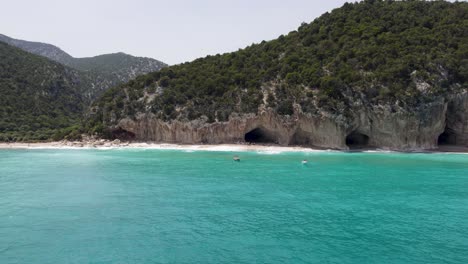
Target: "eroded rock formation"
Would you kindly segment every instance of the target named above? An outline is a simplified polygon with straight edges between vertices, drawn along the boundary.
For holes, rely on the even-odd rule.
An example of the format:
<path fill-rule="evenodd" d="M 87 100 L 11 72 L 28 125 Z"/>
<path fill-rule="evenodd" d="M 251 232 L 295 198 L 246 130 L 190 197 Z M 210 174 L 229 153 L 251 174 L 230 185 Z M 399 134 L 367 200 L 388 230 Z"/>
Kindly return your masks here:
<path fill-rule="evenodd" d="M 298 145 L 322 148 L 340 149 L 361 148 L 370 147 L 397 150 L 412 150 L 435 149 L 440 144 L 452 144 L 464 146 L 468 146 L 468 91 L 424 105 L 411 112 L 393 105 L 367 107 L 360 104 L 353 106 L 350 117 L 336 116 L 325 113 L 321 113 L 317 115 L 306 114 L 297 109 L 292 116 L 281 116 L 268 109 L 264 109 L 257 114 L 237 115 L 232 115 L 227 122 L 208 123 L 206 119 L 200 119 L 189 122 L 173 121 L 165 122 L 156 118 L 151 114 L 138 114 L 135 119 L 126 118 L 119 121 L 113 129 L 124 135 L 134 135 L 135 140 L 161 142 L 189 144 L 197 144 L 204 143 L 211 144 L 249 142 L 285 145 Z"/>

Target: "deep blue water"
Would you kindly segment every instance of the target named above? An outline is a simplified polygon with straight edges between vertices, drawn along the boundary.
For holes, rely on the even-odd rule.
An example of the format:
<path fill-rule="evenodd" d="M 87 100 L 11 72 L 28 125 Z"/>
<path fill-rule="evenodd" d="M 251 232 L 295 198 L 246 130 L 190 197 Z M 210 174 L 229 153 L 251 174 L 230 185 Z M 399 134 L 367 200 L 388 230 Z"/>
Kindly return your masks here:
<path fill-rule="evenodd" d="M 287 153 L 272 155 L 258 153 L 192 152 L 161 150 L 0 150 L 0 263 L 277 263 L 468 263 L 468 155 L 455 154 L 339 153 Z M 243 160 L 239 163 L 231 161 L 235 153 Z M 307 166 L 300 165 L 303 158 L 310 160 Z"/>

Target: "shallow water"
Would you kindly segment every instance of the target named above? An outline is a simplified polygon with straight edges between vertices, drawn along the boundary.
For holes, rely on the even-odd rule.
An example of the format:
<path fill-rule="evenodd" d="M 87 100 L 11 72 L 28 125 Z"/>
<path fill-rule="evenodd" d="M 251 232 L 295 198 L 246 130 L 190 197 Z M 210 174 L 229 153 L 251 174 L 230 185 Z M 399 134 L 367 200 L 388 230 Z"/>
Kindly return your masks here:
<path fill-rule="evenodd" d="M 454 154 L 342 153 L 335 152 L 266 154 L 259 153 L 198 152 L 126 149 L 122 150 L 0 150 L 0 263 L 364 263 L 468 263 L 468 155 Z M 231 160 L 235 153 L 243 160 L 238 163 Z M 300 161 L 305 158 L 310 162 L 304 166 Z"/>

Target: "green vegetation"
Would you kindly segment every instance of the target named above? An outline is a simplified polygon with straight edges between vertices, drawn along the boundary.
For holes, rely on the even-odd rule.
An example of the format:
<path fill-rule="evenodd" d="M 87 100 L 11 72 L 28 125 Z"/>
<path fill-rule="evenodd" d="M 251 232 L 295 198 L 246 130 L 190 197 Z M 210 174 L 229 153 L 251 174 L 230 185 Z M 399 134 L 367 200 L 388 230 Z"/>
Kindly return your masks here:
<path fill-rule="evenodd" d="M 74 58 L 74 60 L 67 65 L 71 67 L 83 71 L 95 72 L 106 75 L 111 74 L 135 77 L 134 74 L 142 74 L 138 72 L 142 72 L 155 71 L 168 65 L 150 58 L 136 57 L 123 53 L 115 53 L 86 58 Z M 136 70 L 133 74 L 132 70 Z"/>
<path fill-rule="evenodd" d="M 227 121 L 232 113 L 257 113 L 261 104 L 281 115 L 292 115 L 299 107 L 304 113 L 315 114 L 325 111 L 333 114 L 346 116 L 352 105 L 358 103 L 369 107 L 386 103 L 410 110 L 467 87 L 468 71 L 468 2 L 424 1 L 396 1 L 368 0 L 357 3 L 349 4 L 324 15 L 309 24 L 303 24 L 296 30 L 275 40 L 253 45 L 233 53 L 219 54 L 163 69 L 137 78 L 108 90 L 93 105 L 84 127 L 79 122 L 86 104 L 95 96 L 105 89 L 91 90 L 94 83 L 103 88 L 124 81 L 119 70 L 127 71 L 135 62 L 124 54 L 114 54 L 82 59 L 72 62 L 79 72 L 4 44 L 0 43 L 0 140 L 41 140 L 79 137 L 80 132 L 99 133 L 104 136 L 109 126 L 126 117 L 134 118 L 138 113 L 151 113 L 164 120 L 193 120 L 203 117 L 209 122 Z"/>
<path fill-rule="evenodd" d="M 19 48 L 30 53 L 42 56 L 79 71 L 79 79 L 82 84 L 82 93 L 86 102 L 90 103 L 98 97 L 106 90 L 114 86 L 127 82 L 139 75 L 155 71 L 167 66 L 166 64 L 154 59 L 141 57 L 136 57 L 122 53 L 107 54 L 88 58 L 75 58 L 59 48 L 51 44 L 14 39 L 4 35 L 0 34 L 0 41 Z"/>
<path fill-rule="evenodd" d="M 77 127 L 71 127 L 78 123 L 81 117 L 84 105 L 81 92 L 82 88 L 78 80 L 78 75 L 76 71 L 42 57 L 25 52 L 19 49 L 0 42 L 0 141 L 30 141 L 56 139 L 61 139 L 65 137 L 77 137 L 76 133 Z"/>
<path fill-rule="evenodd" d="M 255 113 L 266 97 L 266 105 L 283 115 L 293 114 L 293 105 L 301 105 L 302 111 L 314 114 L 319 110 L 346 115 L 346 109 L 358 99 L 369 105 L 397 103 L 407 109 L 422 105 L 454 90 L 467 87 L 468 69 L 468 4 L 463 2 L 450 3 L 443 1 L 395 1 L 369 0 L 353 4 L 347 3 L 342 7 L 324 15 L 309 24 L 302 24 L 299 29 L 275 40 L 253 45 L 233 53 L 211 56 L 191 62 L 166 68 L 158 72 L 139 77 L 135 80 L 109 90 L 95 105 L 99 109 L 87 125 L 87 129 L 102 128 L 102 123 L 109 124 L 124 117 L 132 117 L 139 112 L 151 112 L 165 120 L 192 120 L 205 115 L 210 122 L 227 120 L 231 113 Z"/>
<path fill-rule="evenodd" d="M 122 53 L 115 53 L 113 54 L 108 54 L 86 58 L 74 58 L 66 65 L 72 68 L 79 70 L 89 82 L 94 83 L 94 88 L 89 91 L 90 97 L 89 95 L 90 102 L 100 96 L 103 92 L 112 87 L 125 83 L 134 78 L 140 75 L 156 71 L 167 66 L 166 64 L 150 58 L 136 57 Z"/>
<path fill-rule="evenodd" d="M 72 139 L 79 139 L 82 132 L 81 119 L 88 106 L 101 94 L 110 87 L 126 82 L 140 74 L 152 72 L 168 65 L 153 59 L 136 57 L 121 53 L 103 55 L 90 58 L 74 58 L 65 52 L 52 45 L 43 43 L 16 40 L 0 34 L 0 141 L 34 141 Z"/>

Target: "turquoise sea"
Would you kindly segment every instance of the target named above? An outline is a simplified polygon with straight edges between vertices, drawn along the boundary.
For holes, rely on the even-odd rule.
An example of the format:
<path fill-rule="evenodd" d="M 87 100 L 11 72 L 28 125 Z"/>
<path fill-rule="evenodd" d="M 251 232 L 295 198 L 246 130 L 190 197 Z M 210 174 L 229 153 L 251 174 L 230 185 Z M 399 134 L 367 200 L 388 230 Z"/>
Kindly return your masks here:
<path fill-rule="evenodd" d="M 121 150 L 0 150 L 0 263 L 259 263 L 468 263 L 468 155 L 457 154 L 342 153 L 336 152 L 292 153 L 273 154 L 250 152 L 222 152 L 125 149 Z M 231 161 L 235 154 L 240 156 L 242 162 Z M 310 162 L 304 166 L 300 161 L 305 158 Z"/>

